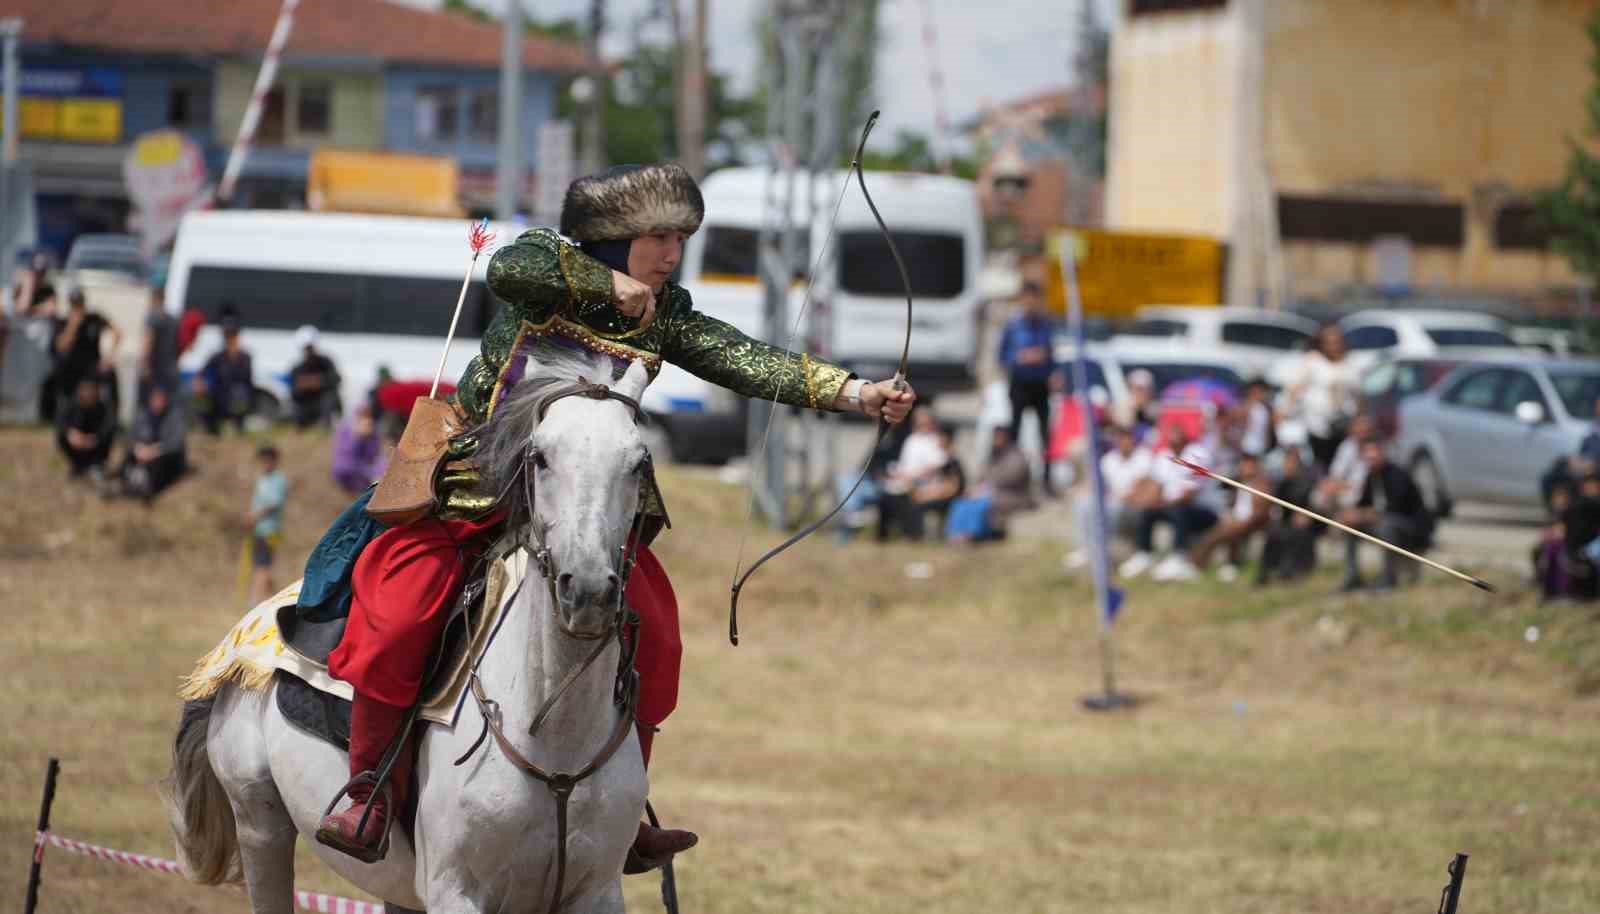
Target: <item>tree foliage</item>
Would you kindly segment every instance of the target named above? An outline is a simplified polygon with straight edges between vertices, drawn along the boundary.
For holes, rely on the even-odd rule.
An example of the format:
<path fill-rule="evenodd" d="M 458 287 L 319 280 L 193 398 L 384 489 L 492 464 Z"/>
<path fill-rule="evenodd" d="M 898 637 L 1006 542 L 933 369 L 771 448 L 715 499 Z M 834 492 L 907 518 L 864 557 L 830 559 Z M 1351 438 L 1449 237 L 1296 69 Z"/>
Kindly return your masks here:
<path fill-rule="evenodd" d="M 1570 152 L 1565 176 L 1558 186 L 1536 196 L 1536 205 L 1543 223 L 1550 230 L 1552 247 L 1567 259 L 1575 271 L 1592 279 L 1600 273 L 1600 158 L 1591 153 L 1592 144 L 1569 138 Z M 1600 137 L 1600 12 L 1588 22 L 1587 31 L 1593 51 L 1590 66 L 1595 81 L 1588 91 L 1585 102 L 1590 137 Z"/>

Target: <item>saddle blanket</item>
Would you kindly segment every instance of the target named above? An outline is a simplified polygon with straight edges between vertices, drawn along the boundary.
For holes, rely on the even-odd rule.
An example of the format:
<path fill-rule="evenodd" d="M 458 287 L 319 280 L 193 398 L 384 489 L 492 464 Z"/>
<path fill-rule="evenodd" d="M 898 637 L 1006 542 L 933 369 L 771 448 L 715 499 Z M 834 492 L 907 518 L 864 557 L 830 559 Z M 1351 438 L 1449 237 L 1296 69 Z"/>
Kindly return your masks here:
<path fill-rule="evenodd" d="M 186 701 L 210 699 L 227 683 L 258 692 L 269 688 L 278 670 L 297 677 L 319 691 L 348 701 L 353 698 L 352 686 L 331 676 L 326 666 L 299 653 L 283 642 L 277 624 L 278 608 L 296 603 L 302 582 L 297 581 L 247 612 L 212 651 L 202 657 L 180 686 L 179 697 Z M 438 676 L 425 688 L 420 718 L 453 727 L 465 695 L 469 671 L 497 628 L 507 603 L 528 571 L 526 551 L 517 550 L 489 565 L 481 611 L 472 620 L 468 637 L 459 639 Z"/>

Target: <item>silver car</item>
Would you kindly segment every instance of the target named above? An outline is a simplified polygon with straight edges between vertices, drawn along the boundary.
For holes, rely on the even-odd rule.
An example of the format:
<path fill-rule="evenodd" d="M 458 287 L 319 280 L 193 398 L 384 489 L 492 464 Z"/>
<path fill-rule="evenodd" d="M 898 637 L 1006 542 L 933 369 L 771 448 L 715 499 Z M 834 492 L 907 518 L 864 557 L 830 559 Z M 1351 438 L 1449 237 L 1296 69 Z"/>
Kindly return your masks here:
<path fill-rule="evenodd" d="M 1399 424 L 1393 454 L 1411 470 L 1430 507 L 1445 517 L 1457 499 L 1535 505 L 1541 504 L 1540 479 L 1558 459 L 1575 454 L 1585 436 L 1596 430 L 1596 402 L 1600 395 L 1600 361 L 1522 358 L 1469 363 L 1455 369 L 1427 392 L 1404 401 L 1399 409 Z"/>

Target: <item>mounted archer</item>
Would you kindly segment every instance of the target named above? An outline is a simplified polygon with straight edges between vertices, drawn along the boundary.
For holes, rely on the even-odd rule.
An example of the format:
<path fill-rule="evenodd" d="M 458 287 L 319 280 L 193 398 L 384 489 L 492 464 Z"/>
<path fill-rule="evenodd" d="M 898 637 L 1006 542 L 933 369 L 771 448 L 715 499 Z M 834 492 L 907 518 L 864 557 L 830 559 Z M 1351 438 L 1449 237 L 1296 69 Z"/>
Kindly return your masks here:
<path fill-rule="evenodd" d="M 898 424 L 911 409 L 916 396 L 901 380 L 865 382 L 838 366 L 749 338 L 728 324 L 694 310 L 688 291 L 669 280 L 681 260 L 684 241 L 699 228 L 705 211 L 700 192 L 690 175 L 677 165 L 621 166 L 575 181 L 566 194 L 559 233 L 546 229 L 531 230 L 495 254 L 488 267 L 489 289 L 508 305 L 485 332 L 481 350 L 460 381 L 452 408 L 423 415 L 430 428 L 406 435 L 415 445 L 378 489 L 428 493 L 420 516 L 371 538 L 351 534 L 361 511 L 349 510 L 312 555 L 301 602 L 308 608 L 331 592 L 309 586 L 313 580 L 350 581 L 350 617 L 327 668 L 354 687 L 349 759 L 353 776 L 375 770 L 417 699 L 429 657 L 462 586 L 470 557 L 481 554 L 503 529 L 506 518 L 495 483 L 477 467 L 478 434 L 525 372 L 526 354 L 536 346 L 554 343 L 613 356 L 619 366 L 637 360 L 654 376 L 665 360 L 740 394 L 807 408 L 858 412 Z M 641 480 L 636 563 L 623 595 L 639 617 L 637 737 L 647 765 L 655 731 L 676 706 L 681 651 L 676 600 L 664 570 L 647 546 L 667 523 L 666 506 L 651 474 Z M 401 747 L 389 775 L 392 795 L 352 781 L 350 808 L 323 818 L 317 840 L 364 860 L 380 859 L 389 822 L 410 779 L 412 747 Z M 641 823 L 630 860 L 635 870 L 658 864 L 696 843 L 691 832 L 657 829 Z M 553 582 L 564 601 L 604 600 L 604 594 L 567 592 L 576 582 Z"/>

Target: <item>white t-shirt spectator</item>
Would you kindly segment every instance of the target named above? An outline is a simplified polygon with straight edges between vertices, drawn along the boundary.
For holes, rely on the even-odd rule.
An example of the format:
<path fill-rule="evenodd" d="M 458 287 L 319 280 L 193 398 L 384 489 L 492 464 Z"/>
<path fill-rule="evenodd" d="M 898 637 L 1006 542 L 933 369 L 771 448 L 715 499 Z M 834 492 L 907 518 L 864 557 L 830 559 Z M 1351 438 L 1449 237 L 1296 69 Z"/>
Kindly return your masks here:
<path fill-rule="evenodd" d="M 1271 431 L 1271 409 L 1265 402 L 1251 403 L 1246 414 L 1244 431 L 1241 437 L 1240 445 L 1243 452 L 1260 457 L 1265 455 L 1269 449 Z"/>
<path fill-rule="evenodd" d="M 1154 460 L 1152 452 L 1146 448 L 1136 447 L 1126 457 L 1116 448 L 1101 456 L 1100 467 L 1107 498 L 1114 502 L 1124 501 L 1136 483 L 1150 476 Z"/>
<path fill-rule="evenodd" d="M 1330 464 L 1328 478 L 1344 483 L 1345 488 L 1341 496 L 1340 505 L 1347 507 L 1354 507 L 1359 499 L 1363 490 L 1367 474 L 1367 466 L 1360 458 L 1360 443 L 1353 438 L 1348 437 L 1340 443 Z"/>
<path fill-rule="evenodd" d="M 1176 501 L 1194 493 L 1188 504 L 1204 507 L 1220 514 L 1222 506 L 1218 486 L 1213 480 L 1199 475 L 1169 459 L 1166 452 L 1156 456 L 1150 476 L 1160 484 L 1163 501 L 1171 502 Z M 1179 456 L 1184 460 L 1208 468 L 1213 466 L 1213 457 L 1206 445 L 1196 442 L 1187 445 Z"/>
<path fill-rule="evenodd" d="M 1352 396 L 1357 386 L 1359 372 L 1348 357 L 1338 362 L 1329 361 L 1320 351 L 1313 350 L 1305 353 L 1290 387 L 1291 391 L 1298 391 L 1298 414 L 1310 434 L 1320 438 L 1330 437 L 1337 420 L 1349 414 Z"/>
<path fill-rule="evenodd" d="M 897 475 L 908 478 L 919 478 L 944 466 L 950 457 L 942 447 L 937 433 L 911 433 L 904 442 L 895 469 Z"/>

